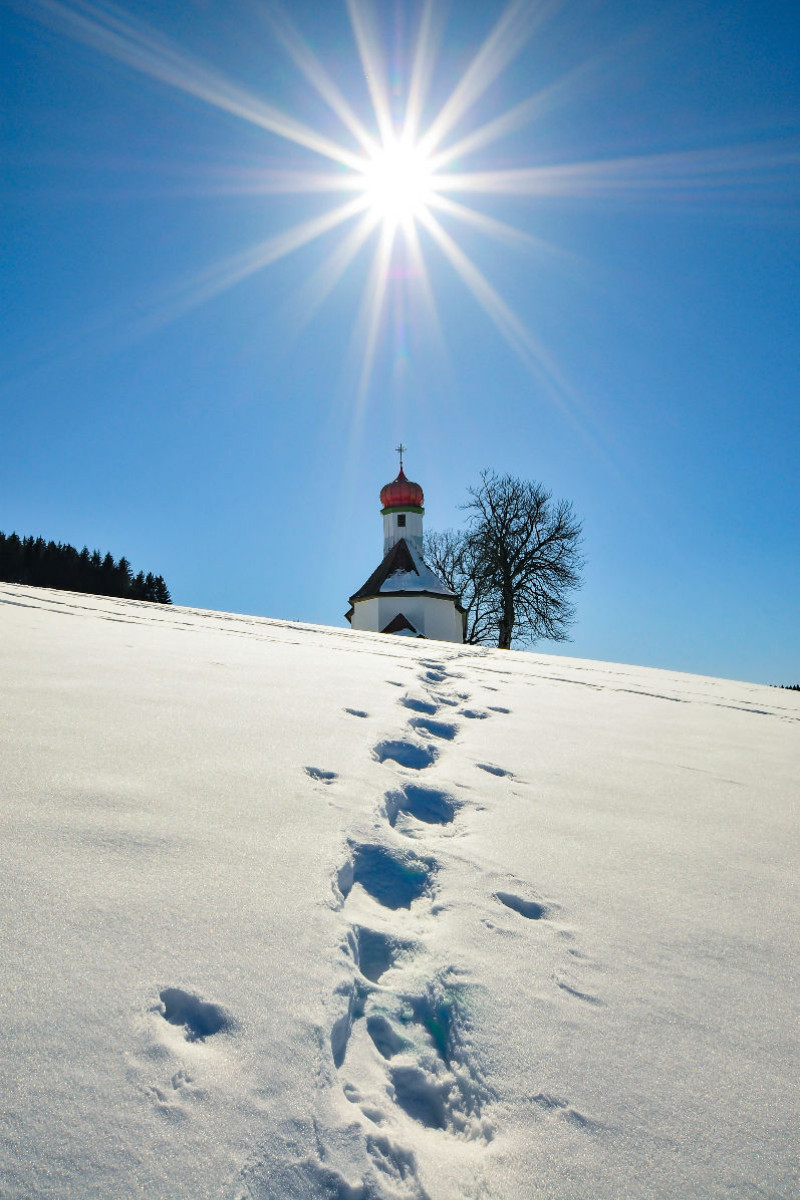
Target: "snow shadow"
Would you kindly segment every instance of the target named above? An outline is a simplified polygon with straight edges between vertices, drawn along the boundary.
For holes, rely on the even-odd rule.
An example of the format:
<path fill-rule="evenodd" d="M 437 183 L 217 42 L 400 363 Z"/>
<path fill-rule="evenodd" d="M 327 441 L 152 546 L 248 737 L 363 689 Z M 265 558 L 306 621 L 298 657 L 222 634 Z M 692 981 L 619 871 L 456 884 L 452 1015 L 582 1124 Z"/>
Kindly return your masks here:
<path fill-rule="evenodd" d="M 410 725 L 419 732 L 427 733 L 434 737 L 444 740 L 451 740 L 455 737 L 458 727 L 454 724 L 447 722 L 434 720 L 428 717 L 415 717 L 410 720 Z"/>
<path fill-rule="evenodd" d="M 388 1060 L 411 1047 L 411 1042 L 400 1034 L 392 1024 L 388 1017 L 382 1013 L 374 1013 L 369 1016 L 366 1023 L 368 1033 L 375 1047 L 383 1058 Z"/>
<path fill-rule="evenodd" d="M 234 1022 L 222 1006 L 201 1000 L 198 996 L 179 988 L 165 988 L 160 993 L 164 1019 L 171 1024 L 186 1027 L 186 1041 L 200 1041 L 219 1032 L 224 1032 L 233 1028 Z"/>
<path fill-rule="evenodd" d="M 589 1132 L 598 1132 L 602 1127 L 598 1122 L 586 1116 L 573 1108 L 567 1100 L 545 1093 L 540 1093 L 530 1098 L 531 1102 L 550 1114 L 556 1115 L 568 1123 Z"/>
<path fill-rule="evenodd" d="M 405 707 L 416 712 L 426 714 L 432 716 L 438 711 L 439 705 L 433 702 L 411 697 L 403 697 L 400 702 Z"/>
<path fill-rule="evenodd" d="M 372 982 L 377 983 L 402 953 L 412 948 L 412 943 L 392 937 L 380 931 L 373 930 L 363 926 L 355 926 L 352 931 L 354 942 L 353 950 L 356 963 L 362 974 Z"/>
<path fill-rule="evenodd" d="M 354 883 L 359 882 L 364 890 L 383 906 L 391 909 L 408 908 L 414 900 L 430 892 L 437 865 L 433 859 L 419 857 L 408 852 L 400 853 L 377 844 L 358 844 L 353 847 L 353 854 L 348 868 L 339 871 L 339 887 L 346 899 Z"/>
<path fill-rule="evenodd" d="M 442 671 L 433 669 L 425 671 L 421 677 L 424 682 L 437 683 L 443 682 L 448 676 Z"/>
<path fill-rule="evenodd" d="M 364 1013 L 364 1003 L 367 993 L 356 981 L 343 985 L 339 990 L 340 994 L 346 995 L 347 999 L 346 1011 L 332 1024 L 330 1040 L 332 1057 L 337 1070 L 343 1065 L 354 1021 L 362 1017 Z"/>
<path fill-rule="evenodd" d="M 387 818 L 393 827 L 396 823 L 399 812 L 404 812 L 428 824 L 447 824 L 452 822 L 459 804 L 454 797 L 439 789 L 407 784 L 400 790 L 387 793 L 385 799 Z"/>
<path fill-rule="evenodd" d="M 416 770 L 424 769 L 432 764 L 439 755 L 434 746 L 420 745 L 409 741 L 399 740 L 387 740 L 379 743 L 373 748 L 373 755 L 378 761 L 383 762 L 390 759 L 401 765 Z"/>
<path fill-rule="evenodd" d="M 387 1200 L 389 1196 L 404 1200 L 431 1200 L 417 1178 L 416 1158 L 412 1151 L 397 1145 L 386 1135 L 369 1133 L 363 1140 L 361 1155 L 352 1144 L 358 1135 L 354 1129 L 341 1133 L 326 1147 L 321 1144 L 318 1123 L 314 1122 L 315 1141 L 304 1145 L 307 1135 L 295 1124 L 275 1139 L 277 1144 L 261 1149 L 251 1162 L 239 1172 L 234 1196 L 239 1200 L 309 1200 Z"/>
<path fill-rule="evenodd" d="M 491 1137 L 491 1128 L 482 1119 L 482 1111 L 491 1094 L 481 1078 L 474 1059 L 465 1016 L 457 992 L 441 980 L 431 982 L 421 994 L 396 996 L 394 1012 L 385 1000 L 381 1007 L 368 1014 L 367 1030 L 379 1054 L 391 1063 L 389 1075 L 397 1105 L 413 1119 L 428 1128 L 443 1129 L 470 1137 Z"/>
<path fill-rule="evenodd" d="M 483 763 L 477 763 L 476 766 L 480 769 L 492 775 L 500 777 L 513 777 L 512 772 L 499 766 Z"/>
<path fill-rule="evenodd" d="M 495 892 L 495 897 L 504 905 L 527 919 L 538 920 L 547 916 L 547 908 L 541 903 L 531 900 L 527 900 L 515 894 L 502 891 Z"/>
<path fill-rule="evenodd" d="M 328 784 L 332 783 L 338 776 L 335 772 L 312 766 L 306 766 L 304 769 L 308 776 L 316 781 L 322 782 Z"/>
<path fill-rule="evenodd" d="M 557 986 L 566 993 L 578 1000 L 594 1006 L 603 1006 L 603 1001 L 597 997 L 576 988 L 564 981 L 556 980 Z"/>
<path fill-rule="evenodd" d="M 391 1079 L 397 1104 L 413 1119 L 429 1128 L 444 1129 L 446 1125 L 445 1116 L 445 1100 L 448 1088 L 433 1075 L 414 1065 L 400 1065 L 391 1070 Z"/>
<path fill-rule="evenodd" d="M 348 714 L 360 718 L 367 718 L 369 714 L 365 711 L 353 708 L 347 707 L 344 711 Z"/>

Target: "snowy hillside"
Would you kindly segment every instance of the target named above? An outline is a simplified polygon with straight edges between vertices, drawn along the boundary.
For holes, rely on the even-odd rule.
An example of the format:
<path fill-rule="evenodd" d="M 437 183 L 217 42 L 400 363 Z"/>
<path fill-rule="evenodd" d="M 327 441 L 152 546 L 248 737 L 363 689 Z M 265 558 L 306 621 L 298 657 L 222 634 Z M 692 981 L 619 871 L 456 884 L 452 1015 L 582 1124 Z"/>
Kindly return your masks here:
<path fill-rule="evenodd" d="M 2 703 L 2 1197 L 429 1200 L 600 1197 L 792 1197 L 798 1195 L 797 896 L 800 695 L 767 687 L 537 654 L 509 653 L 0 585 L 0 675 Z"/>

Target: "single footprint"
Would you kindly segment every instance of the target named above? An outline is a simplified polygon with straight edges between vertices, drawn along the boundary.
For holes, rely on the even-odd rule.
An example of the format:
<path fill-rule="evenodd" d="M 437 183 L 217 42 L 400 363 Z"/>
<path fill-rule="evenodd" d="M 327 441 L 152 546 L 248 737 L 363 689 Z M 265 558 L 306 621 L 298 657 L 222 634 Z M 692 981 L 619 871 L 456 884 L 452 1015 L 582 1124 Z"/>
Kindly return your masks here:
<path fill-rule="evenodd" d="M 460 710 L 460 715 L 466 718 L 480 720 L 487 719 L 488 713 L 482 710 L 466 709 Z"/>
<path fill-rule="evenodd" d="M 199 997 L 182 989 L 173 987 L 161 989 L 160 1000 L 164 1010 L 160 1013 L 169 1024 L 185 1027 L 187 1041 L 201 1041 L 217 1033 L 229 1031 L 235 1026 L 231 1017 L 222 1006 L 204 1001 Z"/>
<path fill-rule="evenodd" d="M 492 711 L 503 714 L 509 714 L 511 710 L 505 707 L 499 706 L 494 706 L 490 705 L 489 708 Z"/>
<path fill-rule="evenodd" d="M 525 899 L 515 894 L 502 891 L 498 891 L 494 895 L 504 905 L 527 919 L 538 920 L 547 916 L 547 910 L 546 906 L 536 901 Z"/>
<path fill-rule="evenodd" d="M 495 765 L 484 763 L 476 763 L 478 768 L 492 775 L 500 777 L 508 777 L 513 778 L 512 772 L 501 767 Z"/>
<path fill-rule="evenodd" d="M 387 793 L 385 798 L 386 812 L 390 825 L 395 826 L 399 812 L 404 812 L 428 824 L 447 824 L 453 821 L 458 804 L 455 798 L 443 790 L 408 784 L 400 790 Z"/>
<path fill-rule="evenodd" d="M 418 732 L 425 733 L 442 740 L 451 740 L 455 737 L 458 727 L 454 724 L 447 722 L 434 720 L 429 717 L 424 717 L 420 716 L 411 719 L 409 723 Z"/>
<path fill-rule="evenodd" d="M 335 772 L 312 766 L 306 766 L 304 771 L 313 779 L 328 784 L 332 783 L 338 776 Z"/>
<path fill-rule="evenodd" d="M 381 978 L 394 964 L 399 957 L 413 949 L 412 943 L 363 926 L 355 926 L 352 931 L 354 944 L 354 957 L 361 974 L 371 982 L 378 983 Z"/>
<path fill-rule="evenodd" d="M 417 770 L 423 769 L 431 765 L 437 757 L 438 753 L 434 746 L 422 746 L 412 742 L 401 740 L 387 740 L 377 744 L 372 751 L 374 756 L 380 763 L 390 759 L 401 765 Z"/>
<path fill-rule="evenodd" d="M 339 887 L 346 899 L 354 883 L 358 882 L 378 903 L 390 909 L 409 908 L 413 901 L 431 892 L 434 877 L 438 864 L 431 858 L 418 856 L 409 852 L 399 852 L 378 844 L 354 844 L 350 870 L 339 871 Z"/>
<path fill-rule="evenodd" d="M 439 705 L 433 702 L 411 697 L 404 697 L 399 702 L 406 707 L 414 711 L 432 716 L 438 711 Z"/>
<path fill-rule="evenodd" d="M 369 714 L 365 711 L 349 707 L 344 710 L 347 714 L 352 715 L 356 717 L 363 718 L 367 718 Z"/>
<path fill-rule="evenodd" d="M 433 683 L 441 683 L 448 677 L 444 672 L 436 670 L 428 670 L 424 672 L 422 677 L 423 681 Z"/>

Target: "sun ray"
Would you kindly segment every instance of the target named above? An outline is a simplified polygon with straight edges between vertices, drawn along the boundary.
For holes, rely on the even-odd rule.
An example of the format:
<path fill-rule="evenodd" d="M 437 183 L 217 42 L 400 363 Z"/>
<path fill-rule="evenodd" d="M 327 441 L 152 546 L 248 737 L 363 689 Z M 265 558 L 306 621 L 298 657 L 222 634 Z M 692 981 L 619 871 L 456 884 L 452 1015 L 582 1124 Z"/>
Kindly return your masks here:
<path fill-rule="evenodd" d="M 244 120 L 350 168 L 358 169 L 361 159 L 323 135 L 256 98 L 215 71 L 189 58 L 173 46 L 168 40 L 109 4 L 101 8 L 87 0 L 76 0 L 71 4 L 58 0 L 28 0 L 27 8 L 37 10 L 46 22 L 54 25 L 73 39 L 88 45 L 140 72 Z"/>
<path fill-rule="evenodd" d="M 363 0 L 346 0 L 348 12 L 373 106 L 381 140 L 386 145 L 394 136 L 389 97 L 389 92 L 379 40 L 364 9 Z"/>
<path fill-rule="evenodd" d="M 358 325 L 366 330 L 363 341 L 364 349 L 357 393 L 357 408 L 359 412 L 363 407 L 368 390 L 376 353 L 382 313 L 384 307 L 396 227 L 384 223 L 374 257 L 368 280 L 364 290 Z"/>
<path fill-rule="evenodd" d="M 512 0 L 490 33 L 422 138 L 420 144 L 424 153 L 431 155 L 447 135 L 467 113 L 508 64 L 521 50 L 536 28 L 558 5 L 557 0 L 539 0 L 538 4 L 529 0 Z"/>
<path fill-rule="evenodd" d="M 647 155 L 496 171 L 450 173 L 437 176 L 437 190 L 444 191 L 531 196 L 596 198 L 606 196 L 632 199 L 641 196 L 651 197 L 660 190 L 665 194 L 702 189 L 706 191 L 737 186 L 754 186 L 766 174 L 800 166 L 800 149 L 783 146 L 759 147 L 739 145 L 706 150 Z"/>
<path fill-rule="evenodd" d="M 218 185 L 220 191 L 244 195 L 307 194 L 329 194 L 346 192 L 363 191 L 363 185 L 359 176 L 353 173 L 348 174 L 276 169 L 250 168 L 226 172 L 226 182 Z"/>
<path fill-rule="evenodd" d="M 458 159 L 465 157 L 526 126 L 554 107 L 562 98 L 573 91 L 580 80 L 589 76 L 596 66 L 593 60 L 576 68 L 551 85 L 528 98 L 499 116 L 479 127 L 431 157 L 431 169 L 436 173 Z"/>
<path fill-rule="evenodd" d="M 412 268 L 414 284 L 421 296 L 425 317 L 425 325 L 426 333 L 440 350 L 445 346 L 441 322 L 427 266 L 421 245 L 416 221 L 409 221 L 404 231 L 407 249 Z"/>
<path fill-rule="evenodd" d="M 425 0 L 418 27 L 407 93 L 407 98 L 402 135 L 406 143 L 413 144 L 417 139 L 423 104 L 429 87 L 436 61 L 436 53 L 442 29 L 442 18 L 440 9 L 439 19 L 435 21 L 436 11 L 434 0 Z"/>
<path fill-rule="evenodd" d="M 358 197 L 342 206 L 296 225 L 245 250 L 229 256 L 198 274 L 174 286 L 171 292 L 157 309 L 139 322 L 135 333 L 140 334 L 152 331 L 181 316 L 195 307 L 208 301 L 239 283 L 256 272 L 270 265 L 364 211 L 366 205 L 363 197 Z"/>
<path fill-rule="evenodd" d="M 458 159 L 463 158 L 530 123 L 544 107 L 544 93 L 540 93 L 520 103 L 498 117 L 480 127 L 431 157 L 431 166 L 434 171 L 439 171 Z"/>
<path fill-rule="evenodd" d="M 618 41 L 616 45 L 586 59 L 564 73 L 550 84 L 496 118 L 478 127 L 453 144 L 433 154 L 431 158 L 432 170 L 439 171 L 454 161 L 478 150 L 540 118 L 546 112 L 569 100 L 574 100 L 582 89 L 586 89 L 590 83 L 596 84 L 606 74 L 613 63 L 618 63 L 637 53 L 641 36 L 628 35 Z"/>
<path fill-rule="evenodd" d="M 297 332 L 306 326 L 330 294 L 379 223 L 379 217 L 372 211 L 366 211 L 341 243 L 334 248 L 323 262 L 305 282 L 299 290 L 291 306 L 296 315 L 293 325 Z"/>
<path fill-rule="evenodd" d="M 559 368 L 546 350 L 499 295 L 479 269 L 430 212 L 425 212 L 421 221 L 469 290 L 501 334 L 527 367 L 532 371 L 563 410 L 568 411 L 567 399 L 568 391 Z"/>
<path fill-rule="evenodd" d="M 270 7 L 264 10 L 264 15 L 280 42 L 307 80 L 356 139 L 366 153 L 373 153 L 377 144 L 344 96 L 308 45 L 291 23 L 285 13 Z"/>
<path fill-rule="evenodd" d="M 524 231 L 453 200 L 449 197 L 433 193 L 429 200 L 429 207 L 438 209 L 498 240 L 511 244 L 523 244 L 531 247 L 550 248 L 547 244 Z"/>

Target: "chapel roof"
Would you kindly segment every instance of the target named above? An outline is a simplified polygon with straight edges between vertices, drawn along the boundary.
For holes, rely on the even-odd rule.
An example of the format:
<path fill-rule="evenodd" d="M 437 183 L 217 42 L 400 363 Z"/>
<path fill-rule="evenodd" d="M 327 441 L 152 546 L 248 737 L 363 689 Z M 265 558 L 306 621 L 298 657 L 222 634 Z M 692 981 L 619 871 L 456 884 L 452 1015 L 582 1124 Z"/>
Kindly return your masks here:
<path fill-rule="evenodd" d="M 407 636 L 422 636 L 409 620 L 402 613 L 398 613 L 384 628 L 381 632 L 387 634 L 403 634 Z"/>
<path fill-rule="evenodd" d="M 388 552 L 379 566 L 356 593 L 350 597 L 350 603 L 387 594 L 417 593 L 438 596 L 458 601 L 458 597 L 451 591 L 425 563 L 417 550 L 404 539 L 399 539 Z"/>

